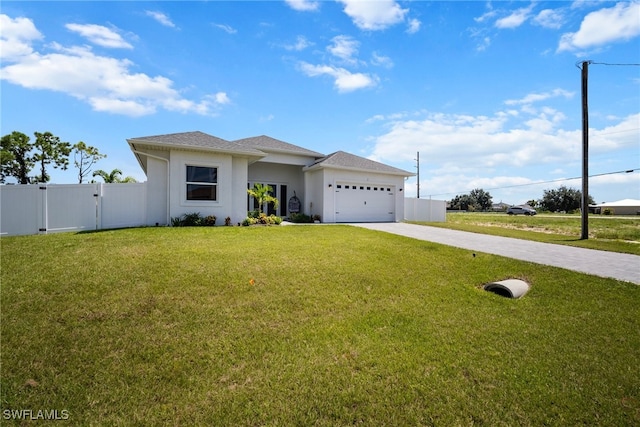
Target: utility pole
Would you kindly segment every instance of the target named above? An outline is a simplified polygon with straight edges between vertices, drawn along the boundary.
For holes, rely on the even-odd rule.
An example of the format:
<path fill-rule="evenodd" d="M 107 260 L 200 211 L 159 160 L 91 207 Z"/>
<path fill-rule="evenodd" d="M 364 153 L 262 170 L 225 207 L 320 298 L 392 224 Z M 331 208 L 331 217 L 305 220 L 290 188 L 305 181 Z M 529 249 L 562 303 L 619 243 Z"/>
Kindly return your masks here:
<path fill-rule="evenodd" d="M 588 65 L 593 61 L 583 61 L 581 71 L 582 114 L 582 176 L 581 221 L 581 240 L 588 240 L 588 202 L 589 198 L 588 183 L 588 148 L 589 142 L 588 103 Z"/>
<path fill-rule="evenodd" d="M 420 196 L 420 154 L 418 150 L 417 154 L 417 158 L 415 159 L 413 159 L 417 161 L 417 167 L 416 165 L 417 171 L 417 197 L 419 200 Z"/>

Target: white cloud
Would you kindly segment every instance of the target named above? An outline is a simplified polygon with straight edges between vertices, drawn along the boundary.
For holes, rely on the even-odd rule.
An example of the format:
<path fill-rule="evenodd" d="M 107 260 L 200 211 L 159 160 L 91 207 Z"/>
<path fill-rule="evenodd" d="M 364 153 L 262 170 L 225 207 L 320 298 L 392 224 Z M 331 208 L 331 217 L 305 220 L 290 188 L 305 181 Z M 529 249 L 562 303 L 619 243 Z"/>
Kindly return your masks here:
<path fill-rule="evenodd" d="M 230 26 L 225 24 L 212 24 L 216 27 L 220 29 L 221 29 L 229 34 L 233 34 L 237 33 L 237 30 Z"/>
<path fill-rule="evenodd" d="M 327 47 L 327 49 L 332 55 L 337 57 L 348 63 L 353 63 L 357 61 L 353 57 L 357 54 L 360 43 L 352 38 L 348 36 L 344 35 L 335 36 L 332 40 L 332 44 Z"/>
<path fill-rule="evenodd" d="M 564 22 L 564 16 L 562 12 L 558 10 L 548 9 L 540 11 L 533 20 L 533 22 L 545 28 L 554 29 L 560 29 Z"/>
<path fill-rule="evenodd" d="M 228 104 L 232 102 L 231 101 L 227 94 L 224 92 L 217 92 L 213 97 L 215 101 L 215 103 L 222 105 Z"/>
<path fill-rule="evenodd" d="M 295 51 L 301 51 L 313 45 L 313 43 L 312 43 L 303 36 L 299 35 L 298 37 L 297 35 L 296 42 L 293 44 L 283 46 L 286 50 Z"/>
<path fill-rule="evenodd" d="M 581 136 L 581 131 L 566 131 L 559 128 L 560 123 L 564 120 L 564 115 L 548 108 L 536 116 L 526 116 L 521 122 L 511 123 L 519 117 L 509 113 L 498 113 L 492 116 L 473 116 L 456 114 L 426 113 L 422 118 L 410 120 L 405 119 L 389 122 L 385 133 L 375 138 L 375 147 L 372 154 L 374 158 L 388 162 L 409 161 L 411 156 L 418 150 L 432 164 L 436 164 L 445 169 L 460 167 L 464 169 L 473 168 L 492 168 L 512 166 L 520 167 L 535 163 L 543 162 L 564 161 L 579 151 Z"/>
<path fill-rule="evenodd" d="M 151 11 L 147 10 L 146 12 L 145 10 L 146 15 L 154 19 L 161 24 L 168 27 L 175 28 L 175 25 L 167 15 L 161 12 L 157 11 Z"/>
<path fill-rule="evenodd" d="M 637 147 L 638 135 L 640 127 L 640 112 L 618 120 L 619 122 L 611 126 L 606 127 L 602 129 L 591 129 L 589 135 L 589 149 L 595 152 L 608 152 L 616 149 L 622 146 L 633 146 Z"/>
<path fill-rule="evenodd" d="M 108 98 L 92 97 L 87 100 L 94 110 L 94 111 L 120 114 L 132 117 L 138 117 L 154 113 L 156 110 L 155 106 L 131 100 L 124 100 Z"/>
<path fill-rule="evenodd" d="M 480 52 L 485 51 L 491 44 L 491 38 L 487 36 L 486 36 L 480 40 L 476 47 L 476 50 Z"/>
<path fill-rule="evenodd" d="M 299 11 L 315 11 L 319 9 L 320 5 L 319 1 L 305 0 L 284 0 L 292 9 Z"/>
<path fill-rule="evenodd" d="M 544 181 L 548 181 L 550 176 L 557 177 L 558 165 L 562 165 L 562 174 L 566 176 L 567 171 L 575 170 L 578 176 L 580 168 L 582 143 L 582 129 L 564 129 L 560 126 L 567 120 L 563 113 L 547 106 L 541 106 L 533 116 L 524 108 L 517 115 L 514 111 L 498 112 L 491 116 L 477 116 L 431 112 L 421 112 L 417 119 L 406 113 L 399 114 L 396 119 L 389 116 L 376 115 L 367 120 L 368 124 L 381 126 L 383 131 L 372 139 L 374 146 L 369 158 L 392 164 L 414 164 L 415 152 L 419 151 L 425 172 L 421 181 L 421 194 L 445 195 L 449 198 L 476 188 L 492 189 L 497 187 L 502 190 L 490 193 L 512 203 L 524 202 L 528 198 L 539 198 L 543 189 L 561 185 L 565 182 L 539 184 L 518 188 L 503 188 Z M 640 119 L 640 113 L 628 116 L 611 127 L 590 130 L 590 147 L 593 159 L 605 153 L 608 160 L 616 153 L 623 155 L 636 145 Z M 623 176 L 615 176 L 617 180 L 624 179 L 631 183 L 633 179 Z M 541 168 L 550 168 L 539 175 L 535 171 Z M 408 187 L 406 192 L 411 193 L 414 188 Z M 637 174 L 635 180 L 637 186 L 638 180 Z"/>
<path fill-rule="evenodd" d="M 640 2 L 634 1 L 632 2 L 621 2 L 610 8 L 604 8 L 594 12 L 589 13 L 582 22 L 577 32 L 563 34 L 559 43 L 558 52 L 565 51 L 572 51 L 597 47 L 610 43 L 627 40 L 631 39 L 640 35 Z"/>
<path fill-rule="evenodd" d="M 420 30 L 422 22 L 417 19 L 411 19 L 408 23 L 407 33 L 411 34 L 415 34 L 416 33 Z"/>
<path fill-rule="evenodd" d="M 356 26 L 361 29 L 371 31 L 382 30 L 399 23 L 403 22 L 408 9 L 403 9 L 393 0 L 361 1 L 363 0 L 337 0 L 344 5 L 344 11 L 353 21 Z"/>
<path fill-rule="evenodd" d="M 516 28 L 523 24 L 529 17 L 533 8 L 533 4 L 526 8 L 521 8 L 513 12 L 508 16 L 497 20 L 495 24 L 496 27 L 502 29 Z"/>
<path fill-rule="evenodd" d="M 558 89 L 553 90 L 549 92 L 539 93 L 532 93 L 527 95 L 523 98 L 519 99 L 506 100 L 505 103 L 507 105 L 518 105 L 531 104 L 535 102 L 543 101 L 551 98 L 558 97 L 563 97 L 567 99 L 574 97 L 574 92 L 567 91 L 563 89 Z"/>
<path fill-rule="evenodd" d="M 314 65 L 304 62 L 299 62 L 299 69 L 309 77 L 315 77 L 325 75 L 330 76 L 334 78 L 334 85 L 340 93 L 350 92 L 361 89 L 372 87 L 377 85 L 378 81 L 377 77 L 362 73 L 352 73 L 346 69 L 327 65 Z"/>
<path fill-rule="evenodd" d="M 376 52 L 373 52 L 372 55 L 371 63 L 374 65 L 378 66 L 382 66 L 386 68 L 392 68 L 394 65 L 393 61 L 389 57 L 381 55 Z"/>
<path fill-rule="evenodd" d="M 134 47 L 124 40 L 122 38 L 118 33 L 104 26 L 93 24 L 77 24 L 71 23 L 64 26 L 69 30 L 75 32 L 86 38 L 91 42 L 97 45 L 110 48 L 124 48 L 131 49 Z"/>
<path fill-rule="evenodd" d="M 479 23 L 482 23 L 495 17 L 497 13 L 497 11 L 491 9 L 490 4 L 488 4 L 490 10 L 483 14 L 482 16 L 474 18 L 474 22 L 475 21 Z"/>
<path fill-rule="evenodd" d="M 185 98 L 174 88 L 171 80 L 163 76 L 152 77 L 145 74 L 132 72 L 134 65 L 130 60 L 97 55 L 88 47 L 65 47 L 55 42 L 49 44 L 50 52 L 35 52 L 29 42 L 42 37 L 31 21 L 11 20 L 2 16 L 2 20 L 11 23 L 8 35 L 3 30 L 3 55 L 10 51 L 12 57 L 9 66 L 5 60 L 0 72 L 0 77 L 7 82 L 30 89 L 48 90 L 64 93 L 89 104 L 96 111 L 127 115 L 135 117 L 154 113 L 159 108 L 186 113 L 193 113 L 205 115 L 215 115 L 221 106 L 231 102 L 224 92 L 208 96 L 197 102 Z M 83 26 L 74 28 L 90 37 L 104 37 L 104 30 Z M 22 52 L 21 56 L 14 53 Z"/>
<path fill-rule="evenodd" d="M 0 33 L 0 58 L 4 61 L 10 61 L 15 60 L 23 56 L 31 54 L 33 50 L 31 46 L 31 41 L 42 39 L 42 34 L 36 28 L 32 21 L 28 18 L 20 17 L 13 19 L 4 14 L 0 14 L 0 27 L 2 30 Z"/>

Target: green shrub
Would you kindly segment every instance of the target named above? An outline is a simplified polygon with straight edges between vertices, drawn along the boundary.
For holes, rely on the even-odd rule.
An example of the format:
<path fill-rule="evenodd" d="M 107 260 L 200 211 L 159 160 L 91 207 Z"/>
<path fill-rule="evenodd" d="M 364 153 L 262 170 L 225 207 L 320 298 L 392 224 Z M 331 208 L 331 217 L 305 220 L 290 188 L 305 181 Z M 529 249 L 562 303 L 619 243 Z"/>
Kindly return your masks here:
<path fill-rule="evenodd" d="M 198 226 L 202 225 L 203 221 L 203 219 L 200 213 L 187 213 L 189 214 L 184 214 L 181 219 L 182 226 Z"/>
<path fill-rule="evenodd" d="M 295 223 L 309 223 L 313 222 L 312 218 L 310 216 L 303 213 L 292 213 L 289 218 L 289 221 Z"/>
<path fill-rule="evenodd" d="M 282 218 L 272 214 L 268 216 L 263 213 L 259 213 L 257 217 L 254 217 L 253 214 L 254 211 L 250 212 L 248 217 L 243 220 L 242 225 L 246 226 L 258 224 L 265 225 L 280 225 L 282 221 Z"/>
<path fill-rule="evenodd" d="M 178 217 L 171 217 L 171 226 L 176 227 L 203 226 L 214 226 L 216 221 L 216 216 L 210 215 L 206 217 L 202 217 L 199 213 L 188 213 Z"/>
<path fill-rule="evenodd" d="M 603 215 L 612 215 L 614 214 L 614 210 L 611 208 L 604 208 L 602 212 Z"/>

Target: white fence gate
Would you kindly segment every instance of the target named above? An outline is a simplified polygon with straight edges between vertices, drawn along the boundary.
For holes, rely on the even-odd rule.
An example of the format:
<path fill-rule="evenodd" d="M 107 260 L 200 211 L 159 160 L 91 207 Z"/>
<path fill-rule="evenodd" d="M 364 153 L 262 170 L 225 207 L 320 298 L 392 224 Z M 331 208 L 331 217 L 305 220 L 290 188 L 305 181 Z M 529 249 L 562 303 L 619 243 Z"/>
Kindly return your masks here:
<path fill-rule="evenodd" d="M 405 198 L 405 220 L 410 221 L 439 222 L 446 222 L 446 202 L 439 200 L 409 198 Z"/>
<path fill-rule="evenodd" d="M 81 231 L 146 225 L 146 184 L 107 184 L 99 183 L 94 184 L 30 185 L 0 185 L 0 235 L 17 235 L 40 234 L 69 231 Z"/>

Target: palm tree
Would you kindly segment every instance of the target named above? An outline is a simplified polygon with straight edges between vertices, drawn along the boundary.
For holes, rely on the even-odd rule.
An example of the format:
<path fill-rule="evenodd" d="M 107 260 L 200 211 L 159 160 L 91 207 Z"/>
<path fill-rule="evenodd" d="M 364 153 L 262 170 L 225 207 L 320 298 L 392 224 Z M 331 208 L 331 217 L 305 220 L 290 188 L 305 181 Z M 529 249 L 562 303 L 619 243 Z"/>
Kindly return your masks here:
<path fill-rule="evenodd" d="M 99 176 L 103 179 L 105 183 L 133 183 L 137 182 L 134 177 L 128 176 L 124 178 L 121 178 L 122 172 L 121 170 L 116 168 L 109 173 L 103 170 L 97 170 L 93 172 L 93 177 Z"/>
<path fill-rule="evenodd" d="M 265 203 L 273 203 L 276 210 L 279 204 L 278 199 L 272 196 L 271 193 L 273 190 L 272 186 L 255 183 L 252 189 L 247 190 L 248 194 L 254 198 L 258 204 L 259 210 L 262 213 L 262 208 Z"/>

